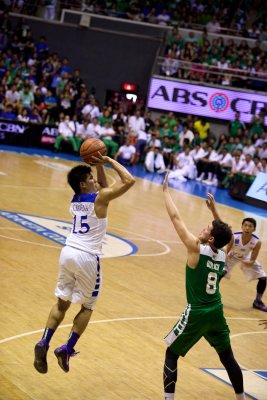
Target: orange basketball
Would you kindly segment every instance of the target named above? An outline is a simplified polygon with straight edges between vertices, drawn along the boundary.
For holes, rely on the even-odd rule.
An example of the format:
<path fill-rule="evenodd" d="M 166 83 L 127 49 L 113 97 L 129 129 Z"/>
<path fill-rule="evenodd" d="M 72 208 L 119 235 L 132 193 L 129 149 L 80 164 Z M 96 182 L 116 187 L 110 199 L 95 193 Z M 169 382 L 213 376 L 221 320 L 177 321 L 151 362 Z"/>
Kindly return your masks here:
<path fill-rule="evenodd" d="M 95 162 L 94 161 L 91 156 L 97 156 L 98 151 L 99 152 L 103 155 L 107 155 L 107 150 L 105 145 L 100 139 L 96 138 L 87 138 L 82 144 L 80 148 L 80 155 L 84 162 L 88 164 L 92 164 Z"/>

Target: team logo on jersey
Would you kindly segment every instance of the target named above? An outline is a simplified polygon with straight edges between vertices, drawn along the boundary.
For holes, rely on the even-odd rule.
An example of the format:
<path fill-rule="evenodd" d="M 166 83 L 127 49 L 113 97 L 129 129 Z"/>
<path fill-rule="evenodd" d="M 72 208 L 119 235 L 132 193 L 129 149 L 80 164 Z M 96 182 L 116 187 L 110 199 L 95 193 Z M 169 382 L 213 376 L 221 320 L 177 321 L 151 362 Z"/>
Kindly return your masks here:
<path fill-rule="evenodd" d="M 0 210 L 0 216 L 19 225 L 60 245 L 65 246 L 65 240 L 72 228 L 72 222 L 64 221 L 43 217 Z M 107 233 L 104 239 L 103 248 L 103 254 L 100 258 L 111 258 L 124 256 L 128 256 L 137 252 L 138 250 L 137 246 L 133 243 L 116 235 L 109 233 Z"/>
<path fill-rule="evenodd" d="M 257 400 L 263 400 L 267 397 L 264 397 L 264 393 L 266 393 L 266 386 L 267 370 L 244 370 L 243 368 L 242 372 L 244 377 L 244 381 L 246 382 L 246 398 Z M 225 369 L 203 368 L 203 370 L 212 376 L 220 380 L 229 385 L 231 385 L 229 378 Z"/>
<path fill-rule="evenodd" d="M 210 97 L 209 101 L 209 105 L 212 110 L 216 112 L 222 112 L 226 110 L 229 106 L 229 101 L 228 96 L 222 93 L 215 93 Z"/>
<path fill-rule="evenodd" d="M 234 242 L 237 246 L 239 243 L 239 239 L 235 239 Z"/>

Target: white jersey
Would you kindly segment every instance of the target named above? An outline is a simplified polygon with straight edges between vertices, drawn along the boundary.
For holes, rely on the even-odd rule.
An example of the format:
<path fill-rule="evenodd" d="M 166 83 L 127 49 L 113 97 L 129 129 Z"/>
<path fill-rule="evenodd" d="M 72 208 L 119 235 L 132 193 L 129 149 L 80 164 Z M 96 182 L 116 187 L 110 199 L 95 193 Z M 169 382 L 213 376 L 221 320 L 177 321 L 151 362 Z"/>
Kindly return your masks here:
<path fill-rule="evenodd" d="M 250 240 L 247 244 L 243 245 L 242 240 L 242 232 L 236 232 L 232 235 L 234 235 L 234 242 L 229 254 L 230 254 L 235 258 L 239 259 L 248 258 L 250 254 L 253 250 L 259 241 L 260 239 L 254 234 L 252 234 L 252 236 Z"/>
<path fill-rule="evenodd" d="M 107 218 L 97 218 L 94 207 L 94 203 L 98 193 L 79 194 L 75 194 L 71 202 L 70 211 L 73 217 L 73 223 L 72 230 L 66 241 L 66 245 L 93 254 L 102 254 L 102 247 L 103 239 L 106 233 L 107 223 Z"/>

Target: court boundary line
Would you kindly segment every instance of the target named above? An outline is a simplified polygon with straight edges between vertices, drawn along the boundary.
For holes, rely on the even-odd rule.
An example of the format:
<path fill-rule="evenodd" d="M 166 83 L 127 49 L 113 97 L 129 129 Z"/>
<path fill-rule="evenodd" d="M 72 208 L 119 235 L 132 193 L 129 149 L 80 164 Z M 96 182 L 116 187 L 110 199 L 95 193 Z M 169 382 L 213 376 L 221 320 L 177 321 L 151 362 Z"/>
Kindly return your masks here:
<path fill-rule="evenodd" d="M 174 319 L 178 320 L 180 316 L 149 316 L 145 317 L 126 317 L 110 319 L 98 320 L 93 320 L 89 322 L 89 324 L 108 323 L 120 322 L 127 321 L 140 321 L 147 320 L 170 319 Z M 19 339 L 19 338 L 32 335 L 38 333 L 43 332 L 43 327 L 42 329 L 31 331 L 9 337 L 8 338 L 0 339 L 0 344 L 13 340 Z M 240 320 L 253 321 L 257 321 L 260 319 L 258 318 L 236 317 L 226 317 L 226 319 L 231 320 Z M 59 329 L 63 329 L 67 328 L 72 327 L 73 323 L 70 324 L 61 325 L 57 328 Z M 256 333 L 260 333 L 267 334 L 267 332 L 256 331 Z M 245 334 L 250 334 L 249 332 Z M 252 334 L 254 333 L 253 331 Z M 238 335 L 240 334 L 235 334 Z"/>

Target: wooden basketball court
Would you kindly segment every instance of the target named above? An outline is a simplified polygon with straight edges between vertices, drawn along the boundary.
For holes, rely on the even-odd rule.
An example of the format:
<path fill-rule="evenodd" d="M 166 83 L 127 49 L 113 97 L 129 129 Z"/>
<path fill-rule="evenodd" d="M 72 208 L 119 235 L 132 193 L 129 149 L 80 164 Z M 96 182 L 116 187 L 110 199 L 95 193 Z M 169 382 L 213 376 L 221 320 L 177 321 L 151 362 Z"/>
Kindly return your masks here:
<path fill-rule="evenodd" d="M 0 380 L 0 400 L 63 400 L 67 399 L 96 400 L 159 400 L 163 398 L 162 373 L 165 351 L 164 337 L 179 317 L 186 303 L 184 277 L 185 251 L 174 230 L 165 210 L 161 185 L 139 179 L 130 191 L 110 204 L 108 232 L 116 238 L 122 238 L 125 243 L 133 244 L 135 249 L 130 256 L 102 258 L 103 286 L 102 293 L 89 326 L 75 348 L 81 353 L 70 361 L 70 373 L 66 374 L 59 368 L 53 350 L 67 340 L 73 317 L 79 308 L 73 305 L 62 325 L 53 337 L 48 355 L 49 370 L 47 375 L 38 375 L 33 366 L 33 347 L 40 338 L 50 309 L 55 302 L 54 291 L 57 276 L 58 258 L 62 247 L 41 229 L 41 221 L 49 221 L 55 229 L 64 229 L 63 221 L 72 222 L 68 210 L 72 193 L 66 182 L 66 173 L 75 163 L 70 161 L 36 157 L 2 152 L 0 156 L 0 181 L 1 195 L 0 210 L 8 212 L 0 218 L 1 278 L 1 313 L 0 346 L 1 365 Z M 245 370 L 245 389 L 253 399 L 267 400 L 267 383 L 256 371 L 267 371 L 267 331 L 258 325 L 258 319 L 267 317 L 265 313 L 252 309 L 256 282 L 247 283 L 240 269 L 235 268 L 231 281 L 222 281 L 221 288 L 225 310 L 232 336 L 232 344 L 237 360 Z M 205 341 L 201 340 L 184 359 L 179 360 L 179 381 L 177 385 L 177 399 L 190 400 L 194 399 L 217 400 L 234 399 L 233 389 L 224 382 L 222 367 L 216 354 Z M 172 189 L 172 197 L 178 205 L 189 228 L 196 234 L 212 219 L 203 199 Z M 217 205 L 221 215 L 237 231 L 245 213 L 225 206 Z M 260 260 L 267 269 L 267 220 L 257 218 L 257 233 L 263 241 Z M 36 216 L 40 228 L 37 232 L 19 218 L 24 215 L 36 225 Z M 117 175 L 110 169 L 106 169 L 111 183 Z"/>

